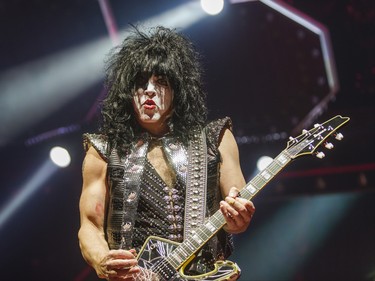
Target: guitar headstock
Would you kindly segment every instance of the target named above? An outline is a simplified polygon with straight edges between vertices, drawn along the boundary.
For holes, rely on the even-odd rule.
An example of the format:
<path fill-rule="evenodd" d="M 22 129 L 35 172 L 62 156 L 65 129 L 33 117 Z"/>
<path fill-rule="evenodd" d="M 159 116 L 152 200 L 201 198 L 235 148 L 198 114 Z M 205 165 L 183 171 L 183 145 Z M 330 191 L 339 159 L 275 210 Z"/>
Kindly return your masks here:
<path fill-rule="evenodd" d="M 290 155 L 291 159 L 304 155 L 315 154 L 319 158 L 324 158 L 324 153 L 320 152 L 317 152 L 318 146 L 319 148 L 322 144 L 328 149 L 333 149 L 333 144 L 326 141 L 329 137 L 333 136 L 339 141 L 343 139 L 343 135 L 336 131 L 351 119 L 348 117 L 343 117 L 338 115 L 334 117 L 321 124 L 315 124 L 313 128 L 309 130 L 303 130 L 301 135 L 294 138 L 290 136 L 290 140 L 288 141 L 286 150 Z"/>

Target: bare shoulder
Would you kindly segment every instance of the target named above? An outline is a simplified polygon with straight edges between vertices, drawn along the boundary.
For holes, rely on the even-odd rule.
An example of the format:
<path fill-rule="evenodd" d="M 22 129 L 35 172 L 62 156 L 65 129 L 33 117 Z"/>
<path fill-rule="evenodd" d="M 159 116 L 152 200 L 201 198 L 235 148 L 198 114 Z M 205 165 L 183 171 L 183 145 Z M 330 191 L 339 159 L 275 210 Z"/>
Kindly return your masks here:
<path fill-rule="evenodd" d="M 238 147 L 235 138 L 233 134 L 230 129 L 225 129 L 220 143 L 218 148 L 221 154 L 222 153 L 233 153 L 233 151 L 237 151 L 238 154 Z"/>
<path fill-rule="evenodd" d="M 107 164 L 104 160 L 99 154 L 94 147 L 91 146 L 87 151 L 84 159 L 82 168 L 82 172 L 84 176 L 103 176 L 103 173 L 106 173 L 107 165 Z"/>

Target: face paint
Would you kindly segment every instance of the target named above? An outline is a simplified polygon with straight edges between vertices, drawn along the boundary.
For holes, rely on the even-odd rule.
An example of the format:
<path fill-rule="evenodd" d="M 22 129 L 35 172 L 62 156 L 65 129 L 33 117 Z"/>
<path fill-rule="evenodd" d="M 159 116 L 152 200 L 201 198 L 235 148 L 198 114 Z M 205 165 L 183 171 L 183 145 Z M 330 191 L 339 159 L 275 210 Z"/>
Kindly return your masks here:
<path fill-rule="evenodd" d="M 153 75 L 147 80 L 143 78 L 139 79 L 136 83 L 136 87 L 133 100 L 133 105 L 139 121 L 147 123 L 152 123 L 165 120 L 168 117 L 172 110 L 173 93 L 171 88 L 166 77 L 158 75 Z"/>

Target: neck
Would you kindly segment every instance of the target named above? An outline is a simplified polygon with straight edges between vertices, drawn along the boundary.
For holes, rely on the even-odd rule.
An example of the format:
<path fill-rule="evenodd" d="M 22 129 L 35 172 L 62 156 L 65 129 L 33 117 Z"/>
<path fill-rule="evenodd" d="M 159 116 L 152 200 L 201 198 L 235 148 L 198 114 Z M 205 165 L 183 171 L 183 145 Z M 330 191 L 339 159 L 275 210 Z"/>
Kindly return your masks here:
<path fill-rule="evenodd" d="M 150 123 L 140 122 L 140 126 L 148 132 L 151 136 L 158 137 L 162 137 L 169 132 L 169 128 L 166 122 L 165 121 L 163 122 Z"/>

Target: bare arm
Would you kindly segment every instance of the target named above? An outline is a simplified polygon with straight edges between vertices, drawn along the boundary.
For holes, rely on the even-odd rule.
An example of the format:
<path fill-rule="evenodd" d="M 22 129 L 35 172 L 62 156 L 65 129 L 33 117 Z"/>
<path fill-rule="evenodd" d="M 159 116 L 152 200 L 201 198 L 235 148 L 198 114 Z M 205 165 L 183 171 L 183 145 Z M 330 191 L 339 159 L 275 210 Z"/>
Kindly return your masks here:
<path fill-rule="evenodd" d="M 218 148 L 221 154 L 222 159 L 222 163 L 220 169 L 220 185 L 223 198 L 229 195 L 230 189 L 233 187 L 237 187 L 238 189 L 242 189 L 246 182 L 242 173 L 240 165 L 238 148 L 234 137 L 230 130 L 226 129 L 223 135 L 222 140 Z"/>
<path fill-rule="evenodd" d="M 220 203 L 220 208 L 226 220 L 227 224 L 224 228 L 227 232 L 234 233 L 239 233 L 245 231 L 249 225 L 253 214 L 255 210 L 255 208 L 252 202 L 238 196 L 240 191 L 245 185 L 245 180 L 240 167 L 239 154 L 237 144 L 233 135 L 229 129 L 226 129 L 219 147 L 222 158 L 222 163 L 220 169 L 220 186 L 222 195 L 225 200 Z"/>
<path fill-rule="evenodd" d="M 106 205 L 108 200 L 108 188 L 106 182 L 106 176 L 107 164 L 99 155 L 93 147 L 89 147 L 83 165 L 83 184 L 79 207 L 80 207 L 80 215 L 81 225 L 78 234 L 79 241 L 82 254 L 87 263 L 95 269 L 98 276 L 102 278 L 106 278 L 110 280 L 114 277 L 121 275 L 131 274 L 136 272 L 140 269 L 134 267 L 137 263 L 135 256 L 135 251 L 114 250 L 110 250 L 105 239 L 104 228 L 104 222 Z"/>

